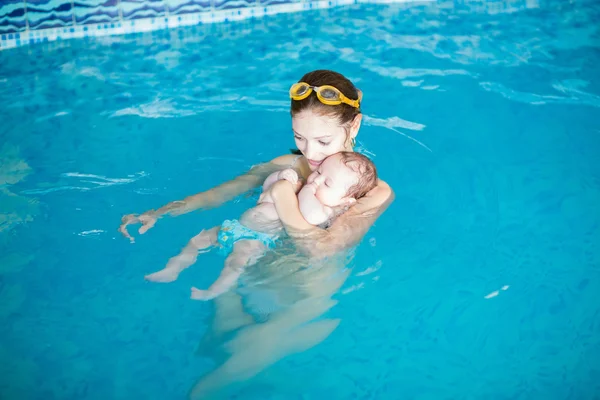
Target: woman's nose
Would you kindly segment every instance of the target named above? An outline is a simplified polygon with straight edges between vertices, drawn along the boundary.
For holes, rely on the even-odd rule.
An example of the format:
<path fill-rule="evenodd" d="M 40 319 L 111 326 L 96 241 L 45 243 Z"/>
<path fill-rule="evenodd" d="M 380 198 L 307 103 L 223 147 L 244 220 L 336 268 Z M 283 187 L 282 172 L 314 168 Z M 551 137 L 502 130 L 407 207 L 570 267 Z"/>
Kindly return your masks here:
<path fill-rule="evenodd" d="M 315 147 L 312 143 L 308 142 L 305 147 L 305 151 L 304 154 L 307 159 L 311 160 L 315 160 L 314 156 L 316 155 Z"/>

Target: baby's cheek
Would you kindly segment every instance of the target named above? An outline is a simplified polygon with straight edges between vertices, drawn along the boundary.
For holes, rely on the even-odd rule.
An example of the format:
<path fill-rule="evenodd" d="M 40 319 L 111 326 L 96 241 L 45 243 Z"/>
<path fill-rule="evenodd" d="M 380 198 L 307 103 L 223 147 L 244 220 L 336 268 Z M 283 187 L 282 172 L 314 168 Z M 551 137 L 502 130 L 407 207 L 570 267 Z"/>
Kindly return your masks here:
<path fill-rule="evenodd" d="M 334 206 L 336 202 L 336 198 L 335 193 L 332 193 L 331 190 L 323 190 L 319 199 L 324 205 L 330 206 Z"/>

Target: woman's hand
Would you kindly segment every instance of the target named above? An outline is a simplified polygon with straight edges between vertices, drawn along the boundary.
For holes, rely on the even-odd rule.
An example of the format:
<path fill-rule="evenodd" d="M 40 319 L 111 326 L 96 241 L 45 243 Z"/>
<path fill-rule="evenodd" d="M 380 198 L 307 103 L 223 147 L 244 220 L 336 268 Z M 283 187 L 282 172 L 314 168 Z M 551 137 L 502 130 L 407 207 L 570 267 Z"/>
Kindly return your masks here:
<path fill-rule="evenodd" d="M 144 234 L 156 224 L 158 218 L 153 211 L 149 211 L 139 216 L 134 215 L 136 214 L 131 214 L 123 216 L 121 221 L 122 223 L 119 228 L 119 230 L 125 237 L 129 239 L 131 243 L 135 243 L 135 239 L 129 234 L 127 230 L 127 226 L 132 224 L 141 223 L 142 225 L 137 232 L 140 234 Z"/>

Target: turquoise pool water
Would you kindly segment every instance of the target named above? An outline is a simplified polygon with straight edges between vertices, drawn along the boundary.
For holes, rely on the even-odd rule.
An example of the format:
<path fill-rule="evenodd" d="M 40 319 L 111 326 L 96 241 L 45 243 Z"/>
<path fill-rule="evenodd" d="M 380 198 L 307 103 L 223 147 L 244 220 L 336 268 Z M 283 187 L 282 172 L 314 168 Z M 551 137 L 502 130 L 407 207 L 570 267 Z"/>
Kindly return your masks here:
<path fill-rule="evenodd" d="M 338 303 L 317 320 L 340 319 L 340 325 L 321 343 L 293 354 L 282 350 L 260 374 L 223 388 L 222 397 L 250 399 L 592 399 L 600 397 L 600 214 L 600 151 L 599 4 L 590 1 L 450 2 L 397 5 L 367 5 L 269 17 L 259 20 L 125 36 L 56 42 L 0 52 L 0 387 L 1 399 L 184 399 L 196 381 L 226 360 L 217 350 L 222 342 L 204 339 L 215 309 L 212 304 L 188 300 L 190 286 L 206 287 L 219 272 L 223 260 L 217 253 L 202 255 L 197 265 L 172 284 L 145 283 L 143 276 L 162 267 L 197 231 L 238 215 L 256 200 L 256 194 L 233 201 L 220 208 L 162 220 L 132 245 L 116 232 L 122 215 L 155 207 L 211 187 L 293 147 L 286 90 L 307 71 L 324 67 L 345 73 L 364 91 L 365 122 L 358 138 L 360 149 L 374 158 L 381 175 L 396 191 L 396 200 L 365 237 L 348 266 L 350 274 L 334 298 Z M 276 331 L 273 342 L 297 332 Z M 249 329 L 266 325 L 259 319 Z"/>

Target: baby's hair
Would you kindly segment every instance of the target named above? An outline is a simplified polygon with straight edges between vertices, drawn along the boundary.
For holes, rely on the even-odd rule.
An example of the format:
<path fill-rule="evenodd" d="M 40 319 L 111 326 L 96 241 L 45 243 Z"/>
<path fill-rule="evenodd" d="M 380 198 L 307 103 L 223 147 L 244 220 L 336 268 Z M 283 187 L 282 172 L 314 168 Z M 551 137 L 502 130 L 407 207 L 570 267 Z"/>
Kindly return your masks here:
<path fill-rule="evenodd" d="M 359 178 L 358 182 L 349 188 L 346 196 L 356 198 L 354 199 L 359 199 L 363 197 L 377 185 L 378 181 L 378 177 L 376 168 L 373 162 L 367 157 L 359 153 L 346 151 L 338 153 L 341 157 L 341 162 L 350 169 L 359 174 Z"/>

